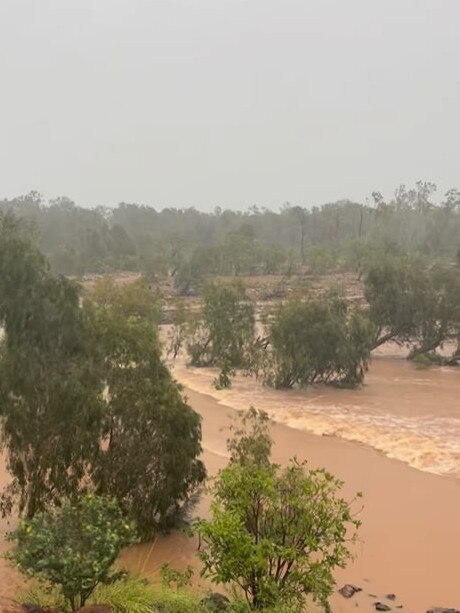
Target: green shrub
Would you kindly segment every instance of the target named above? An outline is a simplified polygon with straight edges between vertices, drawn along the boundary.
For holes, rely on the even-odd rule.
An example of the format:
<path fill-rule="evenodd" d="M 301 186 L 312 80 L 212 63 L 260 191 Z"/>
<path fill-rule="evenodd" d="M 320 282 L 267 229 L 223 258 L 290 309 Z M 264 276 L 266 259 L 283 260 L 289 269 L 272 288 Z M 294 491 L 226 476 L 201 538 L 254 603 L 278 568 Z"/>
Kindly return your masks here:
<path fill-rule="evenodd" d="M 184 590 L 173 590 L 166 588 L 155 590 L 152 602 L 155 613 L 208 613 L 208 609 L 200 604 L 203 594 Z"/>
<path fill-rule="evenodd" d="M 84 605 L 99 583 L 112 583 L 120 573 L 114 573 L 112 567 L 122 548 L 136 541 L 134 525 L 125 520 L 116 501 L 87 494 L 75 504 L 65 500 L 59 509 L 48 509 L 31 519 L 21 521 L 18 529 L 8 535 L 8 539 L 16 544 L 8 557 L 22 573 L 50 587 L 56 587 L 73 611 Z"/>

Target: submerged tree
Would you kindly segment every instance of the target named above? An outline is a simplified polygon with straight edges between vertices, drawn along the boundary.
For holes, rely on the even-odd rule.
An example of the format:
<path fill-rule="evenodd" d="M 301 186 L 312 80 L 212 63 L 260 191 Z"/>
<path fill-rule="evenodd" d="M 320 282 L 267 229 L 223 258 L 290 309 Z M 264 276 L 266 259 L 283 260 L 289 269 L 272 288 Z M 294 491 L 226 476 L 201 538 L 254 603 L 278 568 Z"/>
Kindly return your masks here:
<path fill-rule="evenodd" d="M 221 366 L 225 364 L 230 368 L 240 368 L 245 366 L 248 356 L 248 352 L 254 339 L 255 327 L 255 321 L 254 308 L 247 295 L 243 285 L 239 283 L 233 283 L 229 285 L 221 285 L 210 282 L 205 288 L 203 295 L 203 307 L 201 320 L 197 323 L 187 343 L 187 348 L 193 366 Z"/>
<path fill-rule="evenodd" d="M 365 295 L 369 305 L 369 316 L 375 325 L 376 331 L 373 348 L 391 340 L 401 344 L 405 343 L 411 347 L 410 357 L 435 352 L 444 342 L 458 338 L 460 330 L 460 272 L 457 267 L 438 264 L 430 267 L 423 261 L 391 256 L 385 258 L 369 270 L 365 280 Z"/>
<path fill-rule="evenodd" d="M 303 610 L 304 598 L 309 595 L 325 605 L 334 585 L 333 572 L 336 567 L 343 567 L 351 556 L 349 546 L 360 523 L 353 515 L 350 503 L 340 496 L 342 483 L 325 470 L 308 470 L 306 463 L 293 460 L 284 469 L 270 460 L 271 443 L 265 414 L 251 410 L 242 427 L 229 442 L 229 450 L 232 454 L 230 464 L 219 473 L 212 486 L 211 520 L 199 522 L 197 527 L 200 538 L 200 557 L 204 563 L 204 574 L 220 585 L 229 583 L 241 589 L 252 609 L 256 610 L 287 605 L 292 610 Z"/>
<path fill-rule="evenodd" d="M 373 334 L 373 325 L 359 312 L 350 308 L 345 299 L 339 294 L 333 292 L 320 297 L 312 298 L 306 302 L 296 299 L 289 301 L 278 308 L 268 329 L 269 352 L 265 353 L 262 362 L 262 370 L 264 381 L 268 384 L 280 388 L 287 388 L 295 386 L 306 386 L 318 382 L 339 384 L 353 387 L 362 383 L 367 366 Z"/>

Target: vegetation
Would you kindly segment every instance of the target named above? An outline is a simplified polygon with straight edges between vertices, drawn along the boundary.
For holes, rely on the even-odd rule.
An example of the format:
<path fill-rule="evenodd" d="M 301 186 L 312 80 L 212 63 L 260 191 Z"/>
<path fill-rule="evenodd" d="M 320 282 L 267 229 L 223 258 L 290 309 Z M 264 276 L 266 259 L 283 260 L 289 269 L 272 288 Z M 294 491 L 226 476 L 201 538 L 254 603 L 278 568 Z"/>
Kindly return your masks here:
<path fill-rule="evenodd" d="M 109 606 L 114 613 L 214 613 L 202 603 L 203 593 L 188 590 L 175 590 L 154 585 L 142 578 L 136 576 L 126 575 L 111 583 L 105 584 L 98 584 L 87 601 L 87 605 L 102 605 Z M 28 605 L 32 603 L 36 606 L 45 608 L 49 607 L 61 611 L 70 611 L 69 606 L 58 590 L 40 586 L 27 589 L 19 595 L 19 601 Z"/>
<path fill-rule="evenodd" d="M 203 464 L 199 459 L 201 434 L 200 418 L 183 400 L 180 391 L 163 362 L 155 326 L 161 309 L 144 280 L 118 289 L 109 279 L 96 285 L 91 299 L 82 303 L 78 286 L 63 277 L 53 275 L 43 257 L 12 218 L 2 217 L 0 221 L 0 318 L 5 332 L 0 351 L 0 389 L 3 424 L 2 437 L 12 481 L 2 495 L 2 510 L 7 515 L 17 503 L 19 513 L 31 518 L 48 505 L 59 505 L 62 498 L 76 499 L 90 484 L 101 494 L 116 498 L 125 512 L 136 521 L 142 538 L 147 538 L 160 526 L 169 525 L 190 499 L 205 475 Z"/>
<path fill-rule="evenodd" d="M 343 484 L 324 470 L 307 470 L 306 464 L 293 459 L 285 470 L 270 460 L 271 443 L 264 414 L 251 409 L 243 426 L 229 443 L 232 458 L 230 464 L 218 474 L 212 488 L 211 520 L 199 522 L 197 527 L 200 538 L 200 557 L 204 564 L 204 573 L 217 583 L 229 583 L 241 589 L 252 609 L 259 610 L 282 603 L 290 605 L 293 610 L 302 606 L 308 594 L 324 605 L 334 586 L 332 572 L 338 566 L 344 566 L 351 555 L 348 545 L 360 523 L 352 514 L 350 504 L 338 495 Z"/>
<path fill-rule="evenodd" d="M 223 366 L 226 370 L 244 367 L 248 359 L 248 354 L 254 338 L 255 322 L 254 307 L 248 298 L 243 285 L 239 283 L 234 283 L 230 285 L 221 285 L 214 283 L 208 283 L 205 288 L 203 294 L 203 301 L 202 318 L 197 324 L 187 342 L 187 350 L 191 360 L 191 364 L 195 366 Z"/>
<path fill-rule="evenodd" d="M 368 271 L 365 281 L 365 295 L 369 305 L 369 316 L 375 325 L 376 335 L 372 346 L 374 348 L 390 340 L 411 346 L 410 357 L 434 352 L 447 341 L 455 341 L 460 335 L 460 269 L 456 266 L 449 266 L 438 264 L 427 266 L 418 260 L 405 257 L 393 257 L 389 256 Z M 455 357 L 456 351 L 450 359 Z"/>
<path fill-rule="evenodd" d="M 188 502 L 205 475 L 204 466 L 198 458 L 201 451 L 201 433 L 200 418 L 184 401 L 178 387 L 161 359 L 161 348 L 156 331 L 152 325 L 157 317 L 157 309 L 149 305 L 149 288 L 142 284 L 120 288 L 107 281 L 95 285 L 91 303 L 97 348 L 101 355 L 101 376 L 105 389 L 105 399 L 102 413 L 100 437 L 106 443 L 99 448 L 91 473 L 98 493 L 116 497 L 127 515 L 135 520 L 142 539 L 150 538 L 158 527 L 164 527 L 175 521 L 182 506 Z"/>
<path fill-rule="evenodd" d="M 54 270 L 67 275 L 78 275 L 95 272 L 141 271 L 150 276 L 162 276 L 169 273 L 176 279 L 176 288 L 185 295 L 196 290 L 204 279 L 218 275 L 265 274 L 290 274 L 303 269 L 318 275 L 343 265 L 358 270 L 366 263 L 370 245 L 385 252 L 401 249 L 410 253 L 454 261 L 459 250 L 460 220 L 460 190 L 451 189 L 435 203 L 436 186 L 420 180 L 413 188 L 399 187 L 387 202 L 380 193 L 374 191 L 370 202 L 364 204 L 343 200 L 318 207 L 306 208 L 284 204 L 277 212 L 253 206 L 245 212 L 217 209 L 209 214 L 192 209 L 164 209 L 160 211 L 141 205 L 122 203 L 115 209 L 80 207 L 64 196 L 46 203 L 37 192 L 0 202 L 0 211 L 13 213 L 22 218 L 34 229 L 43 251 L 49 259 Z"/>
<path fill-rule="evenodd" d="M 50 509 L 38 514 L 32 519 L 22 521 L 18 529 L 9 535 L 9 540 L 15 541 L 15 546 L 10 555 L 20 571 L 29 576 L 42 581 L 52 587 L 57 587 L 71 609 L 75 610 L 83 606 L 99 584 L 111 583 L 120 575 L 112 571 L 113 564 L 124 546 L 131 544 L 135 541 L 135 530 L 133 524 L 125 520 L 116 501 L 87 495 L 74 505 L 65 500 L 59 509 Z"/>
<path fill-rule="evenodd" d="M 57 503 L 63 497 L 73 497 L 80 487 L 82 480 L 99 444 L 100 389 L 85 311 L 80 308 L 78 286 L 63 277 L 52 275 L 44 258 L 25 234 L 22 227 L 9 216 L 0 218 L 0 321 L 5 333 L 1 342 L 0 361 L 0 386 L 2 425 L 2 440 L 7 452 L 7 467 L 12 476 L 12 481 L 2 494 L 2 512 L 7 515 L 15 502 L 19 505 L 19 512 L 30 518 L 47 504 Z"/>
<path fill-rule="evenodd" d="M 265 362 L 263 366 L 263 375 L 265 382 L 279 388 L 289 388 L 295 386 L 306 386 L 316 382 L 333 383 L 354 387 L 362 382 L 367 366 L 373 332 L 372 325 L 363 315 L 351 309 L 341 294 L 333 292 L 304 302 L 295 298 L 278 307 L 268 332 L 268 340 L 271 351 L 265 354 Z"/>

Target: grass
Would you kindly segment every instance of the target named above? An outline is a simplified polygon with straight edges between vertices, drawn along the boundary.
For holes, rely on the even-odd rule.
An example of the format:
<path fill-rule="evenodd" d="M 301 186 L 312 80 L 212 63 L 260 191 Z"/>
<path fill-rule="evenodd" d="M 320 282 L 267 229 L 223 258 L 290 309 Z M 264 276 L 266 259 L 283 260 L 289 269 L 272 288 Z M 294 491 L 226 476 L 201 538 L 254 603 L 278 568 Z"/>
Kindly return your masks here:
<path fill-rule="evenodd" d="M 175 590 L 170 588 L 154 585 L 139 577 L 129 576 L 108 585 L 99 585 L 88 600 L 87 605 L 103 604 L 109 606 L 114 613 L 213 613 L 210 609 L 199 602 L 207 595 L 205 593 L 188 590 Z M 57 588 L 50 589 L 40 585 L 35 585 L 20 593 L 17 599 L 20 604 L 33 604 L 41 608 L 52 608 L 64 613 L 70 613 L 70 608 Z M 234 601 L 228 609 L 228 613 L 252 613 L 244 601 Z M 293 608 L 280 606 L 264 613 L 293 613 Z"/>
<path fill-rule="evenodd" d="M 175 590 L 154 585 L 139 577 L 129 576 L 111 584 L 105 585 L 98 585 L 86 604 L 89 605 L 103 604 L 109 606 L 114 613 L 208 613 L 208 609 L 199 604 L 204 594 L 183 590 Z M 21 592 L 16 600 L 22 604 L 33 604 L 41 608 L 54 608 L 65 613 L 70 611 L 69 606 L 58 589 L 37 584 Z"/>

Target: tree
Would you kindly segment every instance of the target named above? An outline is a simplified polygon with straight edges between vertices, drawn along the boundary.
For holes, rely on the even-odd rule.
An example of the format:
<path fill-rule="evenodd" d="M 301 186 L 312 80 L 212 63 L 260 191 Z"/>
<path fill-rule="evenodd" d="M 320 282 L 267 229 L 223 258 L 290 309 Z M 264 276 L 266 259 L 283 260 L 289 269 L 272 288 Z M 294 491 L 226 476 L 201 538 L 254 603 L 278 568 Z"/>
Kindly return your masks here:
<path fill-rule="evenodd" d="M 158 309 L 147 305 L 155 300 L 145 284 L 139 282 L 134 286 L 118 287 L 108 279 L 95 285 L 92 297 L 92 305 L 96 340 L 102 360 L 100 377 L 106 389 L 101 428 L 101 439 L 105 442 L 100 448 L 92 467 L 92 476 L 98 493 L 116 497 L 125 513 L 136 521 L 140 535 L 144 539 L 151 537 L 158 528 L 175 521 L 178 514 L 190 500 L 205 476 L 204 466 L 198 458 L 201 452 L 201 429 L 200 418 L 182 398 L 180 390 L 162 360 L 161 348 L 154 324 Z"/>
<path fill-rule="evenodd" d="M 411 345 L 410 357 L 435 351 L 443 342 L 456 338 L 460 330 L 460 274 L 456 267 L 441 265 L 429 266 L 422 261 L 405 258 L 386 257 L 370 269 L 365 280 L 365 296 L 369 304 L 369 316 L 375 325 L 376 333 L 373 348 L 390 340 Z"/>
<path fill-rule="evenodd" d="M 187 348 L 193 366 L 221 366 L 225 363 L 230 368 L 240 368 L 245 366 L 248 351 L 254 339 L 255 325 L 254 308 L 245 291 L 244 286 L 240 283 L 235 283 L 228 285 L 208 283 L 205 288 L 203 295 L 203 307 L 201 320 L 192 332 L 187 344 Z"/>
<path fill-rule="evenodd" d="M 89 493 L 74 504 L 64 500 L 61 507 L 48 509 L 36 515 L 33 519 L 21 521 L 17 530 L 9 534 L 8 539 L 16 543 L 8 558 L 27 576 L 41 581 L 51 586 L 57 586 L 72 609 L 76 610 L 83 606 L 98 584 L 112 583 L 121 574 L 113 572 L 112 567 L 122 548 L 136 541 L 134 524 L 124 518 L 118 505 L 114 499 L 97 498 Z"/>
<path fill-rule="evenodd" d="M 2 511 L 7 515 L 17 503 L 19 513 L 31 518 L 48 505 L 59 505 L 63 497 L 74 500 L 92 484 L 100 494 L 116 497 L 125 512 L 137 521 L 141 536 L 147 538 L 159 527 L 173 521 L 191 499 L 205 475 L 204 466 L 198 458 L 201 452 L 201 426 L 199 417 L 182 398 L 181 391 L 163 362 L 156 327 L 161 311 L 157 296 L 151 293 L 143 279 L 125 287 L 118 287 L 108 279 L 96 284 L 92 300 L 81 301 L 79 287 L 64 278 L 52 275 L 45 260 L 13 219 L 0 220 L 0 319 L 5 331 L 0 350 L 2 430 L 2 442 L 7 453 L 7 466 L 14 479 L 2 494 Z"/>
<path fill-rule="evenodd" d="M 322 296 L 304 301 L 293 299 L 278 307 L 269 326 L 268 339 L 270 346 L 270 352 L 263 351 L 262 372 L 266 384 L 279 388 L 308 385 L 319 382 L 345 385 L 353 387 L 361 384 L 365 374 L 374 332 L 371 324 L 361 313 L 350 308 L 344 297 L 334 291 Z"/>
<path fill-rule="evenodd" d="M 11 217 L 0 217 L 0 321 L 5 333 L 1 342 L 0 359 L 0 391 L 2 422 L 2 444 L 6 450 L 7 467 L 12 476 L 11 484 L 2 492 L 1 506 L 4 515 L 11 512 L 13 505 L 17 504 L 19 512 L 31 517 L 47 504 L 58 503 L 63 496 L 74 497 L 80 489 L 83 478 L 99 444 L 100 389 L 93 354 L 92 340 L 87 327 L 86 314 L 79 306 L 79 289 L 75 284 L 62 277 L 52 275 L 44 258 L 29 239 L 23 227 Z"/>
<path fill-rule="evenodd" d="M 370 268 L 365 278 L 365 297 L 369 305 L 369 315 L 376 327 L 376 334 L 372 349 L 392 340 L 399 342 L 409 341 L 415 333 L 415 327 L 416 313 L 419 308 L 413 289 L 417 286 L 418 282 L 421 278 L 421 268 L 418 263 L 405 257 L 397 258 L 389 256 L 382 258 Z"/>
<path fill-rule="evenodd" d="M 267 429 L 267 416 L 252 410 L 246 417 L 246 423 L 230 442 L 229 447 L 232 457 L 229 465 L 219 473 L 212 487 L 211 519 L 198 522 L 197 528 L 200 539 L 200 557 L 204 564 L 204 574 L 217 583 L 229 583 L 241 589 L 252 609 L 259 610 L 284 604 L 292 610 L 300 610 L 306 596 L 310 595 L 324 605 L 334 586 L 333 572 L 336 567 L 343 567 L 351 556 L 348 543 L 353 540 L 360 522 L 352 514 L 351 504 L 339 496 L 343 483 L 324 470 L 308 470 L 305 462 L 299 462 L 294 458 L 285 469 L 270 461 L 271 442 Z"/>

